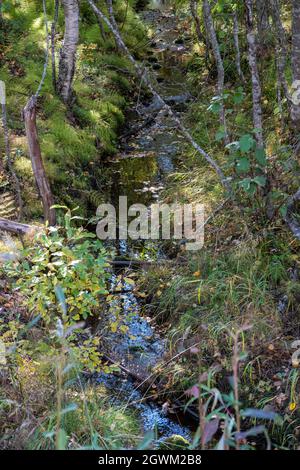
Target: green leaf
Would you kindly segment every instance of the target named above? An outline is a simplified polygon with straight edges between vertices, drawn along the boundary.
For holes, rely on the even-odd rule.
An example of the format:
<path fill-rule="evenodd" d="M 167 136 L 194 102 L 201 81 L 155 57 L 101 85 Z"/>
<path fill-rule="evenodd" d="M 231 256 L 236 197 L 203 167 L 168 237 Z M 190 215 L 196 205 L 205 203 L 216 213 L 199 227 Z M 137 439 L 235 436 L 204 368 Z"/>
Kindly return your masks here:
<path fill-rule="evenodd" d="M 255 157 L 260 166 L 266 166 L 267 162 L 266 154 L 265 149 L 261 148 L 257 148 L 255 151 Z"/>
<path fill-rule="evenodd" d="M 237 171 L 245 173 L 249 171 L 250 169 L 250 162 L 248 158 L 244 157 L 242 157 L 237 163 L 236 168 L 237 166 Z"/>
<path fill-rule="evenodd" d="M 56 285 L 55 288 L 55 292 L 57 299 L 58 300 L 62 310 L 65 315 L 67 313 L 67 309 L 65 297 L 63 290 L 60 285 Z"/>
<path fill-rule="evenodd" d="M 284 218 L 285 218 L 287 214 L 287 207 L 288 206 L 284 205 L 279 209 L 280 215 Z"/>
<path fill-rule="evenodd" d="M 254 195 L 256 191 L 257 187 L 253 182 L 254 181 L 250 178 L 246 178 L 239 182 L 239 185 L 243 188 L 246 193 L 250 195 Z"/>
<path fill-rule="evenodd" d="M 216 102 L 212 103 L 208 108 L 208 111 L 210 111 L 214 114 L 218 114 L 220 112 L 221 108 L 221 104 Z"/>
<path fill-rule="evenodd" d="M 226 136 L 226 132 L 224 130 L 220 130 L 216 133 L 215 137 L 217 141 L 219 141 L 223 140 Z"/>
<path fill-rule="evenodd" d="M 265 176 L 256 176 L 253 180 L 254 183 L 261 187 L 265 187 L 267 181 Z"/>
<path fill-rule="evenodd" d="M 253 137 L 249 134 L 245 134 L 240 138 L 239 143 L 240 148 L 241 152 L 249 152 L 253 147 L 255 141 L 254 141 Z"/>
<path fill-rule="evenodd" d="M 57 443 L 57 450 L 65 450 L 67 445 L 67 439 L 68 441 L 67 435 L 64 429 L 60 429 L 58 430 Z"/>
<path fill-rule="evenodd" d="M 243 89 L 239 88 L 234 94 L 233 96 L 233 100 L 234 104 L 241 104 L 243 102 L 244 98 L 244 96 Z"/>

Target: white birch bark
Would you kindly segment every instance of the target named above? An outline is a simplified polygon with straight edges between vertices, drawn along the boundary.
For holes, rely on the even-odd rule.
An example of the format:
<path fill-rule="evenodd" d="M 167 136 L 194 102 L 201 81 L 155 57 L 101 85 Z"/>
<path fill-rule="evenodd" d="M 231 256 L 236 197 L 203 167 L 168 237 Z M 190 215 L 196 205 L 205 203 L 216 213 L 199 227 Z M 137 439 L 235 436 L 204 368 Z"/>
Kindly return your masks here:
<path fill-rule="evenodd" d="M 257 57 L 257 52 L 256 33 L 254 27 L 253 4 L 253 0 L 245 0 L 246 8 L 246 21 L 247 31 L 248 53 L 248 57 L 249 65 L 251 73 L 252 89 L 253 113 L 253 125 L 255 129 L 255 133 L 256 139 L 258 146 L 262 148 L 264 146 L 263 135 L 262 110 L 261 103 L 261 96 L 262 98 L 260 79 L 258 70 Z"/>
<path fill-rule="evenodd" d="M 212 48 L 217 68 L 218 78 L 218 85 L 217 83 L 218 90 L 218 94 L 221 98 L 220 103 L 220 123 L 224 130 L 225 134 L 225 143 L 228 144 L 229 143 L 229 139 L 227 131 L 224 103 L 223 104 L 224 86 L 224 80 L 225 76 L 223 63 L 217 38 L 216 33 L 213 22 L 209 0 L 203 0 L 203 10 L 209 38 Z"/>
<path fill-rule="evenodd" d="M 291 117 L 292 123 L 296 130 L 300 130 L 300 0 L 293 0 L 292 3 L 292 67 L 293 87 L 293 91 L 291 111 Z"/>
<path fill-rule="evenodd" d="M 69 105 L 72 95 L 72 84 L 75 71 L 77 45 L 79 38 L 79 9 L 78 0 L 62 0 L 62 4 L 64 9 L 65 21 L 65 30 L 63 44 L 60 53 L 59 70 L 57 84 L 57 91 L 65 103 Z"/>

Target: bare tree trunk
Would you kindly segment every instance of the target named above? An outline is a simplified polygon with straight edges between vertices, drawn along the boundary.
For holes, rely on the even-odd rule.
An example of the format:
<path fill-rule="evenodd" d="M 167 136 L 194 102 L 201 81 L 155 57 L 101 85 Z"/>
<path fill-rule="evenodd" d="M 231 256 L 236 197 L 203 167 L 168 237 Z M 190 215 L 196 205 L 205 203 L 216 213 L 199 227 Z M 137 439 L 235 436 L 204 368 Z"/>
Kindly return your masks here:
<path fill-rule="evenodd" d="M 238 16 L 236 10 L 234 10 L 233 15 L 233 32 L 234 42 L 236 54 L 235 59 L 237 72 L 242 81 L 244 82 L 245 80 L 241 67 L 241 58 L 239 42 L 239 31 Z"/>
<path fill-rule="evenodd" d="M 65 20 L 65 31 L 63 43 L 60 53 L 59 70 L 57 85 L 57 91 L 66 104 L 70 103 L 72 96 L 72 84 L 75 71 L 77 45 L 79 38 L 79 9 L 78 0 L 61 0 L 64 8 Z"/>
<path fill-rule="evenodd" d="M 109 19 L 112 25 L 115 29 L 118 29 L 118 27 L 117 23 L 115 19 L 112 2 L 112 0 L 106 0 L 107 10 L 108 8 Z M 118 42 L 115 40 L 117 50 L 118 49 L 120 49 L 119 46 Z"/>
<path fill-rule="evenodd" d="M 102 21 L 96 16 L 100 31 L 101 35 L 101 36 L 104 42 L 106 39 L 106 35 L 103 25 Z"/>
<path fill-rule="evenodd" d="M 52 68 L 52 81 L 54 90 L 57 91 L 56 72 L 55 50 L 55 41 L 56 27 L 58 19 L 59 7 L 59 0 L 55 0 L 55 5 L 54 18 L 51 27 L 51 48 Z"/>
<path fill-rule="evenodd" d="M 284 94 L 287 100 L 290 101 L 290 96 L 287 81 L 285 75 L 285 70 L 287 59 L 287 47 L 286 32 L 283 26 L 281 19 L 281 12 L 280 5 L 278 0 L 270 0 L 271 12 L 272 19 L 274 26 L 275 30 L 276 44 L 276 62 L 277 66 L 278 82 L 280 89 L 282 88 L 284 90 Z"/>
<path fill-rule="evenodd" d="M 190 0 L 190 9 L 192 16 L 194 20 L 197 37 L 199 42 L 205 44 L 206 40 L 205 35 L 202 33 L 201 28 L 200 18 L 199 18 L 197 10 L 198 5 L 198 1 L 196 0 Z"/>
<path fill-rule="evenodd" d="M 258 69 L 257 60 L 257 51 L 256 36 L 254 27 L 253 6 L 253 0 L 245 0 L 246 8 L 246 22 L 247 30 L 248 52 L 249 67 L 250 67 L 252 83 L 253 116 L 253 125 L 255 129 L 256 140 L 259 147 L 264 147 L 263 134 L 262 114 L 261 101 L 261 87 Z"/>
<path fill-rule="evenodd" d="M 293 9 L 292 10 L 292 67 L 293 87 L 294 91 L 292 99 L 291 113 L 291 117 L 292 123 L 295 129 L 298 130 L 300 129 L 300 0 L 293 0 L 292 5 Z"/>
<path fill-rule="evenodd" d="M 232 193 L 232 188 L 216 161 L 196 143 L 191 135 L 171 108 L 156 91 L 152 84 L 150 77 L 146 68 L 139 66 L 125 44 L 119 32 L 118 28 L 115 28 L 108 19 L 96 5 L 92 0 L 87 0 L 94 12 L 100 19 L 104 21 L 114 36 L 120 48 L 128 58 L 136 71 L 137 75 L 142 78 L 151 93 L 161 105 L 162 108 L 165 109 L 176 125 L 181 132 L 191 144 L 194 148 L 211 166 L 215 170 L 219 177 L 223 186 L 227 189 L 229 193 Z"/>
<path fill-rule="evenodd" d="M 56 221 L 55 210 L 50 208 L 53 206 L 54 202 L 48 179 L 45 170 L 42 159 L 37 130 L 36 121 L 36 96 L 32 96 L 28 101 L 23 111 L 23 114 L 25 123 L 25 127 L 29 150 L 34 176 L 42 201 L 45 219 L 48 221 L 49 225 L 55 225 Z"/>
<path fill-rule="evenodd" d="M 209 0 L 203 0 L 203 10 L 207 28 L 208 28 L 208 34 L 212 48 L 217 68 L 218 78 L 218 93 L 220 97 L 220 123 L 224 130 L 225 136 L 225 143 L 228 144 L 229 140 L 226 123 L 224 103 L 223 104 L 224 84 L 224 78 L 225 76 L 223 63 L 215 30 L 211 13 L 211 9 L 210 5 Z"/>
<path fill-rule="evenodd" d="M 269 0 L 256 0 L 257 25 L 258 34 L 259 40 L 261 46 L 264 46 L 266 42 L 266 37 L 268 32 L 270 28 L 269 15 Z"/>
<path fill-rule="evenodd" d="M 201 24 L 197 9 L 198 5 L 198 0 L 190 0 L 190 10 L 195 24 L 195 28 L 198 41 L 200 46 L 201 46 L 202 42 L 205 46 L 205 63 L 208 64 L 209 56 L 209 44 L 207 40 L 207 36 L 201 32 Z"/>

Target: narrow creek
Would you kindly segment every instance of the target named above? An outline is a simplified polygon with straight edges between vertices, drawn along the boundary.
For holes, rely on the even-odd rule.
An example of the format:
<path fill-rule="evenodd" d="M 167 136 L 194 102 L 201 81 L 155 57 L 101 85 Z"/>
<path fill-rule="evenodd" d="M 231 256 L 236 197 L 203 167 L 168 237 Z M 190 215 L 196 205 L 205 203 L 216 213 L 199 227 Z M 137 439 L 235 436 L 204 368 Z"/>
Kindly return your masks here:
<path fill-rule="evenodd" d="M 126 332 L 110 333 L 109 326 L 101 336 L 105 339 L 104 346 L 110 357 L 122 366 L 123 372 L 116 374 L 99 374 L 96 378 L 96 382 L 103 385 L 111 391 L 113 401 L 118 405 L 135 409 L 144 435 L 151 430 L 155 433 L 154 447 L 159 447 L 162 442 L 171 438 L 182 445 L 192 439 L 192 429 L 183 413 L 171 415 L 159 404 L 146 398 L 143 389 L 134 379 L 135 375 L 145 380 L 150 376 L 154 366 L 162 362 L 166 349 L 166 341 L 156 330 L 150 318 L 143 315 L 142 307 L 134 294 L 134 290 L 131 284 L 123 282 L 116 300 L 116 306 L 128 328 Z M 128 199 L 128 205 L 135 203 L 142 203 L 148 206 L 152 203 L 160 200 L 160 193 L 164 189 L 166 176 L 175 170 L 177 159 L 182 143 L 181 137 L 157 101 L 153 99 L 146 102 L 136 102 L 127 113 L 127 129 L 120 141 L 120 151 L 118 157 L 108 163 L 113 174 L 113 184 L 111 190 L 112 201 L 117 205 L 119 196 L 126 195 Z M 179 113 L 183 111 L 190 97 L 186 91 L 186 87 L 182 64 L 188 56 L 188 48 L 180 37 L 176 16 L 167 2 L 154 1 L 140 15 L 151 31 L 151 49 L 147 65 L 151 68 L 157 83 L 158 90 L 167 102 Z M 119 241 L 118 254 L 122 256 L 141 257 L 138 248 L 132 248 L 124 241 Z M 111 278 L 111 288 L 113 291 L 118 282 L 117 272 Z M 130 370 L 130 374 L 123 373 Z"/>

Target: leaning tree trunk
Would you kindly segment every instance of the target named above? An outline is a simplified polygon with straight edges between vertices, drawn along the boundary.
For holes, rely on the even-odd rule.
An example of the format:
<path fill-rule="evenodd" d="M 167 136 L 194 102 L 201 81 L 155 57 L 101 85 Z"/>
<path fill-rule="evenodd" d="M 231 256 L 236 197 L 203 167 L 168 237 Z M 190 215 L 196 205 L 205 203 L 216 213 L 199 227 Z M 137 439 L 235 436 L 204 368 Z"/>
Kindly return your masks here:
<path fill-rule="evenodd" d="M 55 210 L 51 208 L 54 203 L 54 201 L 47 176 L 44 168 L 38 136 L 36 122 L 36 104 L 37 98 L 34 94 L 28 101 L 23 111 L 26 132 L 33 172 L 35 179 L 42 201 L 44 213 L 45 221 L 48 221 L 49 225 L 55 225 L 56 221 Z"/>
<path fill-rule="evenodd" d="M 247 31 L 248 53 L 248 57 L 249 65 L 251 73 L 252 87 L 253 113 L 253 125 L 255 129 L 255 133 L 256 139 L 258 146 L 262 148 L 264 147 L 263 136 L 262 111 L 261 104 L 261 98 L 262 94 L 257 62 L 257 52 L 256 35 L 254 27 L 253 6 L 253 0 L 245 0 L 246 8 L 246 23 Z"/>
<path fill-rule="evenodd" d="M 292 65 L 293 87 L 294 92 L 292 97 L 291 116 L 292 123 L 295 129 L 298 131 L 300 130 L 300 0 L 293 0 L 292 21 Z"/>
<path fill-rule="evenodd" d="M 220 179 L 222 184 L 231 195 L 232 193 L 232 189 L 231 185 L 216 161 L 197 144 L 177 115 L 158 93 L 152 85 L 152 81 L 146 68 L 139 65 L 130 52 L 124 42 L 120 34 L 118 27 L 114 27 L 108 19 L 96 5 L 93 0 L 87 0 L 95 14 L 102 20 L 103 20 L 113 34 L 119 47 L 132 64 L 137 74 L 143 81 L 151 93 L 161 106 L 161 108 L 166 110 L 168 114 L 172 119 L 176 126 L 191 144 L 198 154 L 205 158 L 205 159 L 216 172 Z"/>
<path fill-rule="evenodd" d="M 79 37 L 79 9 L 78 0 L 62 0 L 62 4 L 64 9 L 65 21 L 65 31 L 63 43 L 60 53 L 59 70 L 57 84 L 57 91 L 66 104 L 70 103 L 72 96 L 72 84 L 75 71 L 77 45 Z"/>
<path fill-rule="evenodd" d="M 203 11 L 208 34 L 212 48 L 217 68 L 218 78 L 218 92 L 220 99 L 220 122 L 225 134 L 225 141 L 227 145 L 229 141 L 227 130 L 225 114 L 225 110 L 223 102 L 224 88 L 224 78 L 225 76 L 223 63 L 217 38 L 216 33 L 213 22 L 209 0 L 203 0 Z"/>

